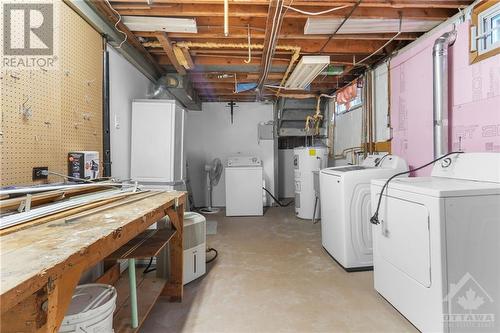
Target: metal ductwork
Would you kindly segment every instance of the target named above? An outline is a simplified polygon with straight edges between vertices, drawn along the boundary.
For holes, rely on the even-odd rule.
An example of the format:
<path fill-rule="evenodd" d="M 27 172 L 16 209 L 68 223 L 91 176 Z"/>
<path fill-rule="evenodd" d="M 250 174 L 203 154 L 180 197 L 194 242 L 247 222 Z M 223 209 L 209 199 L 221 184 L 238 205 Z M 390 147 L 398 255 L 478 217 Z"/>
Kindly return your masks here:
<path fill-rule="evenodd" d="M 456 30 L 442 34 L 435 42 L 433 49 L 433 125 L 434 157 L 437 158 L 449 152 L 449 130 L 448 117 L 449 109 L 448 68 L 449 64 L 448 57 L 448 49 L 455 42 L 456 36 Z"/>
<path fill-rule="evenodd" d="M 149 95 L 150 98 L 165 98 L 165 95 L 172 95 L 188 109 L 194 111 L 201 111 L 201 103 L 198 95 L 194 88 L 190 79 L 186 76 L 173 73 L 168 73 L 160 78 L 153 86 L 153 91 Z"/>

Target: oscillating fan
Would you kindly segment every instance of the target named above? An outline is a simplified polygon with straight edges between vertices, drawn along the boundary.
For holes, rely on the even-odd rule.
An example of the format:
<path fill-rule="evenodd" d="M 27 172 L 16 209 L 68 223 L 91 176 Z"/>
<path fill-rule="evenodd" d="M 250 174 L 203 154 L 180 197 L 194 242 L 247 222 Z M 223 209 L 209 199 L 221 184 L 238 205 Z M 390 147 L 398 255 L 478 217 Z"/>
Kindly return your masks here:
<path fill-rule="evenodd" d="M 200 209 L 200 212 L 208 214 L 214 214 L 219 212 L 219 209 L 212 207 L 212 197 L 213 187 L 217 185 L 221 177 L 223 168 L 221 160 L 219 158 L 215 158 L 212 162 L 205 165 L 205 170 L 207 177 L 207 181 L 208 203 L 208 207 Z"/>

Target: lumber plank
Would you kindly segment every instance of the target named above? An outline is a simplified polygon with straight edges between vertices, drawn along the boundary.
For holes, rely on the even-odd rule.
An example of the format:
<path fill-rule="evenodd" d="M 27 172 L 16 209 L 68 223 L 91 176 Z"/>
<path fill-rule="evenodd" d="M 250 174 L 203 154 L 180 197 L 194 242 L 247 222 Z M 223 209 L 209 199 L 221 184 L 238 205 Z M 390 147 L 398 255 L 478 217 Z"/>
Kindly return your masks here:
<path fill-rule="evenodd" d="M 37 206 L 75 196 L 98 191 L 101 190 L 107 190 L 101 186 L 96 186 L 94 187 L 82 188 L 62 190 L 51 191 L 33 195 L 31 201 L 31 207 L 33 208 Z M 11 198 L 7 195 L 5 199 L 0 199 L 0 212 L 4 212 L 12 210 L 16 210 L 22 202 L 26 200 L 26 196 Z"/>
<path fill-rule="evenodd" d="M 1 236 L 2 248 L 0 255 L 0 313 L 4 313 L 45 286 L 50 279 L 54 279 L 78 267 L 85 269 L 93 266 L 130 240 L 166 215 L 168 209 L 178 203 L 182 209 L 185 201 L 185 192 L 159 192 L 158 195 L 123 206 L 113 208 L 83 217 L 77 223 L 67 224 L 64 218 L 38 225 L 10 234 Z M 40 254 L 44 254 L 42 261 Z"/>
<path fill-rule="evenodd" d="M 115 263 L 115 264 L 105 271 L 103 275 L 96 279 L 95 283 L 97 283 L 113 285 L 119 280 L 120 276 L 120 265 L 119 263 Z"/>
<path fill-rule="evenodd" d="M 139 327 L 136 329 L 131 328 L 130 323 L 131 322 L 130 315 L 130 307 L 129 296 L 130 294 L 128 278 L 128 274 L 124 273 L 115 285 L 118 294 L 117 301 L 117 307 L 115 311 L 113 328 L 116 333 L 125 333 L 138 331 L 160 295 L 167 281 L 161 278 L 157 278 L 154 274 L 144 275 L 138 271 L 137 274 L 137 294 L 139 322 Z"/>
<path fill-rule="evenodd" d="M 107 258 L 112 260 L 136 258 L 137 259 L 145 259 L 156 256 L 166 245 L 176 232 L 176 229 L 149 229 L 143 232 L 116 251 Z"/>
<path fill-rule="evenodd" d="M 186 74 L 186 71 L 184 67 L 180 64 L 175 55 L 173 50 L 172 43 L 169 38 L 165 32 L 157 32 L 156 37 L 160 43 L 162 47 L 169 59 L 171 63 L 179 74 L 184 75 Z"/>
<path fill-rule="evenodd" d="M 135 194 L 137 194 L 133 192 L 127 192 L 108 198 L 97 200 L 94 202 L 77 206 L 73 208 L 55 213 L 50 215 L 20 224 L 11 226 L 4 229 L 0 230 L 0 237 L 6 235 L 35 226 L 59 219 L 74 215 L 75 214 L 84 212 L 88 212 L 93 209 L 118 201 Z"/>
<path fill-rule="evenodd" d="M 175 233 L 170 241 L 170 263 L 171 271 L 168 283 L 163 287 L 162 295 L 169 297 L 170 301 L 175 301 L 180 302 L 183 297 L 183 228 L 184 202 L 176 209 L 171 207 L 167 209 L 167 214 L 170 220 L 172 227 L 176 229 L 177 232 Z"/>

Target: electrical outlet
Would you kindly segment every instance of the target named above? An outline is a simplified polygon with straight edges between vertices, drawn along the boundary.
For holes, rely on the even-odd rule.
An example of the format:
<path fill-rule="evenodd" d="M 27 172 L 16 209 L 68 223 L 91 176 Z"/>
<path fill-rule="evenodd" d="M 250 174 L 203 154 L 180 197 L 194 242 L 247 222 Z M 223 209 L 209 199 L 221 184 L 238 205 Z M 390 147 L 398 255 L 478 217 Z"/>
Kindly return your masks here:
<path fill-rule="evenodd" d="M 34 167 L 32 170 L 32 180 L 48 179 L 48 167 Z M 42 172 L 45 171 L 47 172 Z"/>

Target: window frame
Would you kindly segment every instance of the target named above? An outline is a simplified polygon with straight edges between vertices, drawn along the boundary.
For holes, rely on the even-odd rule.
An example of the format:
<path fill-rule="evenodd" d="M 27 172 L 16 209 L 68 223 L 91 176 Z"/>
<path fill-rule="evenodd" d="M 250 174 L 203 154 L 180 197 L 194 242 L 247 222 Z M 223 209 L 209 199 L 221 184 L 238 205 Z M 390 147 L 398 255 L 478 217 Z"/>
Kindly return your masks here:
<path fill-rule="evenodd" d="M 492 33 L 483 39 L 475 39 L 478 34 L 481 35 L 493 28 L 488 26 L 485 30 L 485 25 L 491 25 L 492 19 L 500 14 L 500 1 L 482 1 L 480 4 L 473 8 L 471 16 L 470 43 L 470 50 L 475 50 L 470 52 L 470 63 L 472 64 L 488 58 L 498 54 L 500 54 L 500 39 L 493 43 L 488 44 L 487 39 L 492 36 L 493 32 L 500 36 L 500 30 L 492 31 Z M 472 35 L 473 26 L 477 32 L 476 36 Z M 473 43 L 477 43 L 473 49 Z"/>

